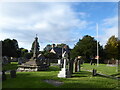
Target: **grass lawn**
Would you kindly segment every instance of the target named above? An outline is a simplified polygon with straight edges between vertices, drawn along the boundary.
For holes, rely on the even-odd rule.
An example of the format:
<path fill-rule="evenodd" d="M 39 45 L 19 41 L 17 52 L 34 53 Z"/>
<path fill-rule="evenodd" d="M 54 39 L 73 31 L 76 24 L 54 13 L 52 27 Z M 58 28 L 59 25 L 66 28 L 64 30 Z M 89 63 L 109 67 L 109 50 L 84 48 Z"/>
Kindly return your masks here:
<path fill-rule="evenodd" d="M 118 74 L 118 71 L 116 71 L 116 67 L 114 66 L 115 67 L 110 66 L 106 66 L 106 64 L 99 64 L 99 66 L 95 65 L 91 65 L 88 63 L 84 63 L 82 66 L 81 64 L 82 68 L 82 69 L 91 70 L 93 70 L 93 68 L 98 70 L 96 71 L 99 73 L 100 73 L 108 75 L 113 75 Z M 119 72 L 119 74 L 120 74 L 120 73 Z"/>
<path fill-rule="evenodd" d="M 7 80 L 2 83 L 3 88 L 116 88 L 118 84 L 118 80 L 108 78 L 97 76 L 93 77 L 91 73 L 86 71 L 83 71 L 75 73 L 72 76 L 72 78 L 58 78 L 57 75 L 59 71 L 59 68 L 56 66 L 50 66 L 50 69 L 47 71 L 31 72 L 17 72 L 17 77 L 15 78 L 10 78 L 9 72 L 7 75 Z M 64 82 L 64 84 L 58 87 L 56 87 L 43 81 L 45 79 L 51 79 L 60 81 Z"/>
<path fill-rule="evenodd" d="M 8 64 L 2 66 L 2 70 L 6 70 L 6 71 L 10 70 L 14 70 L 18 68 L 18 62 L 10 62 L 12 63 Z"/>

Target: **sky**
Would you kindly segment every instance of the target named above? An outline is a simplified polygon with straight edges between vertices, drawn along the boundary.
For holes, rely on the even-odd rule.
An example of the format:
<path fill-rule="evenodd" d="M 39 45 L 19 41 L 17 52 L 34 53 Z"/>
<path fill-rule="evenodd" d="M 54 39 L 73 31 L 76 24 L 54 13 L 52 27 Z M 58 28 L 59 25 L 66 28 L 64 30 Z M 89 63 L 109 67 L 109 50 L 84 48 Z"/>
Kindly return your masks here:
<path fill-rule="evenodd" d="M 48 44 L 54 44 L 52 43 L 58 44 L 63 43 L 68 44 L 72 49 L 76 43 L 77 43 L 80 38 L 81 40 L 83 36 L 88 35 L 92 36 L 93 37 L 100 42 L 100 44 L 104 46 L 109 38 L 114 34 L 117 38 L 118 36 L 118 3 L 116 2 L 3 2 L 5 3 L 0 3 L 0 40 L 3 40 L 7 38 L 14 39 L 18 40 L 19 47 L 22 47 L 30 50 L 30 49 L 37 33 L 39 43 L 40 45 L 40 50 L 41 50 Z M 98 39 L 96 36 L 96 22 L 98 25 Z"/>

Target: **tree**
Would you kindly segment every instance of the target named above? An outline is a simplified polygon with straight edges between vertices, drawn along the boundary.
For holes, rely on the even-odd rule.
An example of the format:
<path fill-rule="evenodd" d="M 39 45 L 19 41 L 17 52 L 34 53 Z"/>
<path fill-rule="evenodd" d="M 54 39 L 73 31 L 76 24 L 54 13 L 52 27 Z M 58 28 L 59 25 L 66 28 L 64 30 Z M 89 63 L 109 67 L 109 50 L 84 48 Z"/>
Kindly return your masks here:
<path fill-rule="evenodd" d="M 16 57 L 19 56 L 17 54 L 19 53 L 17 53 L 19 48 L 17 40 L 13 39 L 14 40 L 8 39 L 4 39 L 6 40 L 2 41 L 2 56 Z"/>
<path fill-rule="evenodd" d="M 118 37 L 117 39 L 114 35 L 112 36 L 108 39 L 106 46 L 105 44 L 105 52 L 107 56 L 106 58 L 109 59 L 115 59 L 113 60 L 118 59 L 118 48 L 119 50 L 118 41 L 119 43 Z"/>
<path fill-rule="evenodd" d="M 87 35 L 85 36 L 81 39 L 79 39 L 79 40 L 73 49 L 72 48 L 71 54 L 71 58 L 74 58 L 78 56 L 81 56 L 86 59 L 84 60 L 87 61 L 87 63 L 90 58 L 94 58 L 97 54 L 96 51 L 97 53 L 97 41 L 94 39 L 95 38 L 88 35 Z M 101 51 L 103 50 L 102 45 L 101 47 L 99 43 L 98 43 L 100 55 L 101 55 Z"/>

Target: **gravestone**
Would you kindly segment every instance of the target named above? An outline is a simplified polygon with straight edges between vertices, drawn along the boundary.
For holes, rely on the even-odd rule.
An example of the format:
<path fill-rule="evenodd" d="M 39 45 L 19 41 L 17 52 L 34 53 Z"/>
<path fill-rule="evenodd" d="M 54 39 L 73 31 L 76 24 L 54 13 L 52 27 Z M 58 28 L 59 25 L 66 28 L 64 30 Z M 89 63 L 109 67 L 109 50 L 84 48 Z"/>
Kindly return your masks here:
<path fill-rule="evenodd" d="M 66 50 L 62 55 L 64 61 L 63 66 L 63 67 L 59 73 L 58 76 L 58 77 L 62 78 L 60 77 L 65 78 L 70 78 L 71 76 L 71 74 L 69 70 L 66 66 L 68 61 L 68 53 L 67 55 Z"/>
<path fill-rule="evenodd" d="M 23 58 L 18 58 L 18 64 L 21 65 L 23 60 L 21 59 Z"/>
<path fill-rule="evenodd" d="M 81 56 L 77 56 L 79 57 L 76 57 L 74 61 L 74 65 L 73 70 L 74 68 L 73 72 L 79 72 L 81 67 L 80 66 L 82 63 Z"/>
<path fill-rule="evenodd" d="M 93 74 L 92 72 L 93 76 L 95 76 L 97 75 L 97 70 L 95 69 L 93 69 Z"/>
<path fill-rule="evenodd" d="M 2 81 L 5 81 L 7 79 L 6 76 L 5 71 L 2 71 Z"/>
<path fill-rule="evenodd" d="M 73 60 L 71 58 L 69 65 L 69 69 L 71 74 L 73 73 Z"/>
<path fill-rule="evenodd" d="M 8 57 L 7 56 L 3 56 L 2 58 L 2 62 L 3 66 L 4 64 L 8 64 L 9 62 Z"/>
<path fill-rule="evenodd" d="M 11 70 L 10 72 L 11 78 L 16 78 L 16 70 Z"/>
<path fill-rule="evenodd" d="M 58 59 L 58 65 L 61 65 L 61 61 L 62 60 Z"/>

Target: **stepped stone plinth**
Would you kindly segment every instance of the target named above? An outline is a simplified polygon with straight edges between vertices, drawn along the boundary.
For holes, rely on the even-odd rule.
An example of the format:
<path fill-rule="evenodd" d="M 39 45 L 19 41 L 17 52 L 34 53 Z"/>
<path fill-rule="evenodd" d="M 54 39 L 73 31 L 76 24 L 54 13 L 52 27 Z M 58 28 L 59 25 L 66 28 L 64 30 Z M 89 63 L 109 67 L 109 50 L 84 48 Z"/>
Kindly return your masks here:
<path fill-rule="evenodd" d="M 18 67 L 17 71 L 36 71 L 47 70 L 49 66 L 46 62 L 45 64 L 45 59 L 39 57 L 43 56 L 41 54 L 39 55 L 38 56 L 39 52 L 39 47 L 38 49 L 39 46 L 38 39 L 36 36 L 34 43 L 33 53 L 33 57 L 27 62 L 22 64 L 23 65 L 19 65 L 19 69 Z"/>

